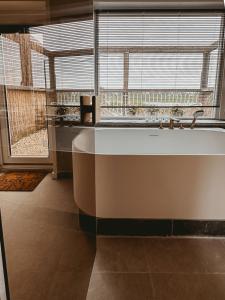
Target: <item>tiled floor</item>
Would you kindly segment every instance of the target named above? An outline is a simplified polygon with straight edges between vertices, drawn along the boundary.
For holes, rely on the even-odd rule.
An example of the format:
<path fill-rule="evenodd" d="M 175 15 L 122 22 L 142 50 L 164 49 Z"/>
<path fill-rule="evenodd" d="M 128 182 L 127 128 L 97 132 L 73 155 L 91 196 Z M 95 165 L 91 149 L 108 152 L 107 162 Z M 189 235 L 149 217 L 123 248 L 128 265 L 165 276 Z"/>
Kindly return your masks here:
<path fill-rule="evenodd" d="M 0 192 L 0 204 L 2 215 L 8 268 L 10 291 L 12 300 L 64 300 L 86 299 L 86 295 L 92 269 L 95 251 L 95 247 L 93 239 L 80 232 L 77 220 L 77 211 L 73 197 L 73 187 L 71 179 L 67 179 L 54 181 L 49 174 L 33 192 Z"/>
<path fill-rule="evenodd" d="M 72 179 L 54 181 L 49 174 L 33 192 L 0 192 L 0 205 L 2 212 L 9 277 L 12 300 L 128 300 L 225 300 L 225 239 L 192 239 L 146 238 L 127 238 L 99 237 L 97 241 L 97 252 L 95 262 L 94 257 L 95 248 L 93 239 L 80 232 L 77 222 L 77 211 L 73 198 Z"/>
<path fill-rule="evenodd" d="M 221 239 L 192 239 L 186 238 L 182 239 L 164 238 L 121 238 L 99 237 L 97 243 L 97 252 L 87 298 L 89 300 L 101 300 L 105 299 L 110 300 L 148 300 L 220 300 L 225 299 L 225 240 Z"/>

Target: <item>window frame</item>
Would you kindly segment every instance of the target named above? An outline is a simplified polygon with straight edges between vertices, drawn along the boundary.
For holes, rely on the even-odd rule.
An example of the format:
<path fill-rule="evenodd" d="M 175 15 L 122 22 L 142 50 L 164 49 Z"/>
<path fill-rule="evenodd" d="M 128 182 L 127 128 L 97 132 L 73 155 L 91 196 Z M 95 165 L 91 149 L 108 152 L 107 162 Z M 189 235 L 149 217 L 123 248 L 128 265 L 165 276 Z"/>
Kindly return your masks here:
<path fill-rule="evenodd" d="M 95 95 L 99 96 L 100 87 L 99 62 L 99 16 L 104 15 L 118 16 L 119 14 L 123 15 L 128 14 L 132 16 L 139 15 L 142 13 L 148 14 L 154 16 L 160 15 L 161 16 L 165 15 L 165 16 L 178 14 L 182 14 L 182 16 L 210 16 L 217 15 L 221 17 L 221 21 L 219 37 L 219 41 L 218 52 L 219 50 L 217 65 L 217 70 L 214 97 L 216 99 L 215 106 L 210 106 L 215 108 L 215 117 L 210 119 L 225 119 L 225 83 L 223 79 L 225 78 L 225 52 L 224 48 L 225 38 L 225 10 L 216 10 L 212 11 L 208 10 L 188 10 L 175 10 L 171 9 L 169 10 L 156 10 L 152 11 L 144 10 L 146 11 L 140 10 L 96 10 L 94 14 L 94 21 L 95 43 Z M 127 91 L 129 91 L 129 84 L 127 81 Z M 176 107 L 181 107 L 179 106 L 176 105 Z M 203 118 L 204 119 L 208 119 L 210 118 Z M 170 107 L 173 108 L 173 106 Z"/>

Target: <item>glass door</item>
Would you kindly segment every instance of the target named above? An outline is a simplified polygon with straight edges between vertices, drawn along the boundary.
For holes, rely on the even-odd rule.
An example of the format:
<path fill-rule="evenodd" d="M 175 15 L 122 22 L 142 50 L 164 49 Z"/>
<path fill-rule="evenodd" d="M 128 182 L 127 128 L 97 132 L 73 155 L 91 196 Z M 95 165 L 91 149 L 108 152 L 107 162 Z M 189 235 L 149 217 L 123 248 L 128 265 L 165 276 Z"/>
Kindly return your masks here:
<path fill-rule="evenodd" d="M 41 39 L 35 39 L 29 34 L 17 34 L 5 34 L 1 35 L 0 54 L 0 76 L 1 124 L 1 135 L 3 163 L 34 164 L 41 164 L 50 163 L 48 132 L 46 110 L 46 87 L 47 81 L 45 63 L 48 59 L 42 46 Z"/>

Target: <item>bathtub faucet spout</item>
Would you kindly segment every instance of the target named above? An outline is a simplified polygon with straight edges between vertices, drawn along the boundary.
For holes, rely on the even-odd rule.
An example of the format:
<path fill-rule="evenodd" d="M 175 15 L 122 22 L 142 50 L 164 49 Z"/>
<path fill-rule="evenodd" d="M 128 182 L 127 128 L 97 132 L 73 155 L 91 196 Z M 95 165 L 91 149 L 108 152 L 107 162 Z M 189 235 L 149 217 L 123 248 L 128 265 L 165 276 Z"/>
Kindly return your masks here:
<path fill-rule="evenodd" d="M 190 127 L 191 129 L 195 129 L 194 128 L 196 124 L 197 118 L 203 116 L 204 114 L 204 110 L 196 110 L 198 111 L 194 112 L 193 116 L 193 120 Z"/>

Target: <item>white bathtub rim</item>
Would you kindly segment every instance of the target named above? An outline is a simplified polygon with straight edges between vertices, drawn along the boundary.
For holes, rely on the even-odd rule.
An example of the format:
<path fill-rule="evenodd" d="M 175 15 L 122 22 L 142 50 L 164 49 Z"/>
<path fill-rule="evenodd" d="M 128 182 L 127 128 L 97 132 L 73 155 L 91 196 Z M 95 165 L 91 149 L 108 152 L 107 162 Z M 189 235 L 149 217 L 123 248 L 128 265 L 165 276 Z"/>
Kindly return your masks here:
<path fill-rule="evenodd" d="M 224 135 L 225 140 L 225 129 L 219 128 L 196 128 L 192 130 L 188 128 L 182 130 L 178 128 L 173 129 L 173 130 L 166 128 L 162 130 L 157 128 L 131 128 L 133 127 L 125 128 L 99 128 L 87 127 L 82 130 L 77 137 L 73 140 L 72 145 L 72 151 L 76 153 L 83 153 L 96 155 L 113 156 L 172 156 L 170 157 L 177 156 L 225 156 L 225 147 L 223 153 L 181 153 L 174 151 L 174 153 L 169 152 L 167 153 L 152 152 L 152 153 L 145 152 L 139 153 L 107 153 L 103 151 L 96 151 L 97 138 L 97 134 L 103 131 L 118 131 L 125 130 L 129 132 L 131 131 L 136 132 L 140 131 L 143 133 L 144 131 L 155 132 L 160 132 L 158 133 L 165 132 L 172 133 L 177 132 L 181 133 L 188 132 L 219 132 Z"/>

